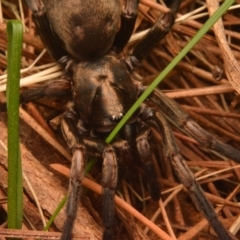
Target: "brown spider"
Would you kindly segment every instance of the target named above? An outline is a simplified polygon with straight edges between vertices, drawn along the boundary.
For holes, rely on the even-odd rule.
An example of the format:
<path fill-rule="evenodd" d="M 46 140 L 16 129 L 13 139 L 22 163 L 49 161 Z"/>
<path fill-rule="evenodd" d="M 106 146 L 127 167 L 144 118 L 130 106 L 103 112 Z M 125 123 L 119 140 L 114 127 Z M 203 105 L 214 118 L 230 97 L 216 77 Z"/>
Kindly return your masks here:
<path fill-rule="evenodd" d="M 228 145 L 221 142 L 204 130 L 184 113 L 176 103 L 156 89 L 150 97 L 138 110 L 119 134 L 113 144 L 109 145 L 104 142 L 105 138 L 143 91 L 144 87 L 130 76 L 132 71 L 153 48 L 168 32 L 174 22 L 175 15 L 180 4 L 180 0 L 167 1 L 171 11 L 161 16 L 148 33 L 137 45 L 128 57 L 120 59 L 116 56 L 126 45 L 132 33 L 137 15 L 139 0 L 127 0 L 122 7 L 119 0 L 90 0 L 86 1 L 74 0 L 25 0 L 26 4 L 33 13 L 34 20 L 43 41 L 53 58 L 60 63 L 66 65 L 66 77 L 46 84 L 39 88 L 29 90 L 21 93 L 21 102 L 28 102 L 46 96 L 72 96 L 72 102 L 66 109 L 61 121 L 62 132 L 68 145 L 72 152 L 72 161 L 68 201 L 67 206 L 67 217 L 61 239 L 70 239 L 75 218 L 86 161 L 89 156 L 94 156 L 103 160 L 102 171 L 103 201 L 103 224 L 105 228 L 103 239 L 112 239 L 114 223 L 114 204 L 113 200 L 118 182 L 118 164 L 131 160 L 133 156 L 137 156 L 144 166 L 148 181 L 149 192 L 153 200 L 160 200 L 160 191 L 152 161 L 151 136 L 151 127 L 162 134 L 165 154 L 171 163 L 179 180 L 188 190 L 202 212 L 208 220 L 220 239 L 225 240 L 235 238 L 224 227 L 217 217 L 212 206 L 204 195 L 202 190 L 184 161 L 179 150 L 172 132 L 161 111 L 167 112 L 172 119 L 191 136 L 204 146 L 216 151 L 240 163 L 240 152 Z"/>

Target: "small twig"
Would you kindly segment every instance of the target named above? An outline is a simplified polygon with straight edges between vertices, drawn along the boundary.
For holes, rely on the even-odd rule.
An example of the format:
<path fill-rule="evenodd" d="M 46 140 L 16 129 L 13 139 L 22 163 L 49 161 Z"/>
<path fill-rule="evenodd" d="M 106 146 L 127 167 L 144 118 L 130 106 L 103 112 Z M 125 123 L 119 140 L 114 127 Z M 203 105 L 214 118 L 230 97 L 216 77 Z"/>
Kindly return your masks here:
<path fill-rule="evenodd" d="M 225 70 L 228 79 L 234 88 L 239 94 L 240 92 L 240 85 L 239 81 L 240 71 L 240 67 L 231 50 L 227 41 L 226 36 L 224 30 L 223 24 L 221 19 L 219 19 L 213 27 L 214 33 L 215 33 L 216 39 L 221 49 L 224 62 Z M 210 15 L 211 15 L 219 8 L 219 4 L 218 0 L 207 0 L 207 4 Z"/>
<path fill-rule="evenodd" d="M 161 198 L 159 201 L 159 203 L 162 213 L 163 218 L 169 233 L 173 240 L 176 240 L 177 239 L 172 228 L 168 217 L 163 203 Z"/>

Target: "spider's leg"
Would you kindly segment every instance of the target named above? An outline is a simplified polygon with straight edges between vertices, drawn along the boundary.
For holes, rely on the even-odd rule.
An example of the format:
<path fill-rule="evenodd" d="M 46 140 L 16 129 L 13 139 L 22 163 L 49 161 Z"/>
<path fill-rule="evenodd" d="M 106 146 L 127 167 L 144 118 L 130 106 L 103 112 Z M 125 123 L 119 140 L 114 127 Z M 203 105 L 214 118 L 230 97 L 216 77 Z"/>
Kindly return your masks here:
<path fill-rule="evenodd" d="M 38 0 L 24 0 L 25 3 L 28 7 L 33 13 L 33 19 L 36 25 L 39 34 L 44 44 L 44 45 L 50 53 L 53 58 L 57 61 L 63 57 L 64 56 L 68 55 L 66 51 L 64 50 L 63 45 L 60 39 L 53 31 L 51 27 L 48 19 L 47 12 L 46 12 L 43 4 L 42 1 Z"/>
<path fill-rule="evenodd" d="M 147 33 L 139 42 L 133 50 L 132 54 L 127 58 L 125 60 L 126 63 L 130 70 L 131 69 L 132 69 L 140 64 L 144 57 L 146 57 L 153 49 L 158 42 L 165 37 L 173 25 L 174 24 L 175 16 L 176 13 L 180 4 L 180 0 L 173 0 L 171 6 L 169 6 L 171 10 L 170 12 L 163 14 Z"/>
<path fill-rule="evenodd" d="M 113 237 L 113 231 L 115 215 L 114 197 L 118 182 L 118 167 L 117 156 L 115 150 L 112 146 L 108 145 L 98 138 L 84 137 L 83 139 L 84 145 L 85 145 L 90 156 L 101 156 L 103 160 L 102 171 L 102 179 L 101 183 L 103 190 L 103 225 L 105 228 L 103 236 L 103 240 L 111 240 Z"/>
<path fill-rule="evenodd" d="M 103 152 L 103 161 L 102 178 L 102 182 L 101 184 L 103 188 L 103 222 L 105 229 L 103 237 L 103 240 L 108 240 L 112 239 L 113 235 L 114 217 L 115 213 L 114 212 L 114 195 L 117 187 L 118 177 L 118 173 L 117 158 L 115 152 L 115 150 L 110 146 L 106 148 L 105 148 Z"/>
<path fill-rule="evenodd" d="M 141 130 L 136 139 L 137 149 L 139 153 L 139 158 L 140 156 L 142 163 L 143 161 L 144 168 L 146 175 L 148 183 L 148 187 L 151 197 L 154 201 L 158 201 L 160 198 L 160 190 L 159 185 L 157 181 L 157 177 L 156 174 L 152 160 L 152 154 L 153 156 L 151 145 L 150 147 L 149 141 L 151 133 L 151 132 L 150 128 L 145 128 Z"/>
<path fill-rule="evenodd" d="M 82 181 L 84 176 L 85 165 L 86 161 L 85 153 L 85 149 L 84 145 L 80 144 L 76 144 L 74 148 L 72 159 L 71 169 L 70 174 L 69 193 L 66 212 L 67 214 L 67 218 L 64 225 L 63 230 L 61 237 L 61 240 L 67 240 L 71 239 L 71 234 L 75 218 L 76 218 L 77 210 L 80 194 Z"/>
<path fill-rule="evenodd" d="M 22 103 L 26 103 L 32 101 L 37 100 L 41 98 L 48 97 L 52 98 L 56 97 L 60 97 L 71 96 L 71 83 L 69 79 L 65 78 L 60 78 L 62 79 L 53 80 L 46 83 L 38 87 L 29 89 L 21 93 L 20 98 L 20 102 Z"/>
<path fill-rule="evenodd" d="M 124 140 L 117 140 L 119 141 L 115 141 L 112 145 L 116 151 L 118 158 L 118 160 L 124 167 L 128 165 L 132 162 L 131 150 L 130 143 L 128 141 Z"/>
<path fill-rule="evenodd" d="M 181 155 L 170 127 L 167 122 L 161 114 L 160 112 L 155 112 L 153 118 L 157 124 L 163 134 L 163 140 L 166 157 L 170 160 L 176 174 L 181 183 L 188 189 L 195 202 L 199 208 L 205 216 L 216 233 L 221 240 L 226 240 L 237 239 L 227 231 L 223 225 L 218 219 L 216 214 L 210 202 L 206 198 L 200 186 L 195 179 L 193 174 L 188 167 L 184 161 Z M 150 120 L 148 124 L 153 124 Z"/>
<path fill-rule="evenodd" d="M 20 94 L 20 103 L 25 103 L 37 100 L 41 98 L 47 97 L 51 98 L 58 97 L 71 97 L 71 82 L 66 78 L 62 78 L 60 79 L 51 81 L 46 83 L 41 86 L 34 88 L 29 89 L 25 91 Z M 7 110 L 6 106 L 6 102 L 0 102 L 0 111 L 5 111 Z"/>
<path fill-rule="evenodd" d="M 127 4 L 124 4 L 121 16 L 121 25 L 119 30 L 115 37 L 115 39 L 113 45 L 113 50 L 118 53 L 121 52 L 128 42 L 131 36 L 135 25 L 135 20 L 136 22 L 138 8 L 139 0 L 127 0 L 126 3 Z"/>
<path fill-rule="evenodd" d="M 97 157 L 102 156 L 103 160 L 102 176 L 102 180 L 101 184 L 103 188 L 103 223 L 105 230 L 103 236 L 103 240 L 109 240 L 113 239 L 113 231 L 115 220 L 115 216 L 114 197 L 115 193 L 118 183 L 119 176 L 118 169 L 119 169 L 118 162 L 119 162 L 123 165 L 129 164 L 129 161 L 131 161 L 131 151 L 128 140 L 119 140 L 115 141 L 112 145 L 108 145 L 104 142 L 98 139 L 89 137 L 83 137 L 84 146 L 85 145 L 90 156 Z M 126 124 L 125 129 L 127 125 Z"/>
<path fill-rule="evenodd" d="M 82 182 L 84 175 L 86 160 L 85 147 L 78 133 L 77 126 L 78 121 L 77 116 L 73 110 L 69 108 L 64 114 L 61 123 L 62 132 L 67 143 L 69 147 L 73 152 L 71 168 L 70 175 L 69 189 L 69 193 L 66 210 L 66 218 L 61 236 L 61 240 L 66 240 L 71 239 L 71 235 L 74 222 L 75 218 L 76 218 L 77 208 L 79 200 Z"/>
<path fill-rule="evenodd" d="M 184 112 L 178 104 L 174 101 L 169 98 L 163 93 L 157 90 L 150 96 L 151 100 L 156 104 L 173 119 L 179 127 L 184 129 L 189 135 L 195 139 L 202 145 L 208 148 L 218 152 L 222 154 L 227 157 L 229 157 L 235 161 L 240 163 L 240 152 L 231 146 L 223 143 L 203 129 L 194 121 L 190 118 L 188 114 Z"/>
<path fill-rule="evenodd" d="M 113 233 L 115 211 L 114 206 L 114 195 L 117 187 L 118 179 L 118 170 L 117 157 L 114 148 L 101 140 L 99 138 L 86 136 L 86 132 L 81 132 L 81 123 L 79 122 L 79 118 L 73 109 L 69 109 L 63 116 L 63 119 L 61 125 L 63 134 L 68 145 L 73 152 L 70 180 L 69 195 L 69 199 L 67 205 L 67 219 L 65 223 L 62 235 L 61 240 L 65 240 L 70 239 L 70 235 L 76 215 L 77 202 L 79 198 L 82 179 L 84 175 L 84 168 L 86 160 L 85 157 L 85 151 L 88 156 L 97 157 L 102 157 L 103 161 L 102 170 L 103 203 L 103 224 L 105 228 L 103 239 L 108 240 L 112 239 Z"/>

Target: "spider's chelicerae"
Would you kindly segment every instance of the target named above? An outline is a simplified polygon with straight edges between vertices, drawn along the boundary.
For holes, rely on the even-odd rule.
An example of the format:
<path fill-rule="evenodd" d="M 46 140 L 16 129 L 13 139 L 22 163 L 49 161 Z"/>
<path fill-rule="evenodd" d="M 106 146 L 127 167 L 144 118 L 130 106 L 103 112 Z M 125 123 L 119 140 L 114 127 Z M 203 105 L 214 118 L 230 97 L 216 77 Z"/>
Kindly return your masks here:
<path fill-rule="evenodd" d="M 165 156 L 171 162 L 176 175 L 180 181 L 189 191 L 199 208 L 208 220 L 220 239 L 225 240 L 235 238 L 225 228 L 218 219 L 211 205 L 204 195 L 202 190 L 184 161 L 179 150 L 171 130 L 161 111 L 167 112 L 176 123 L 201 144 L 240 163 L 240 152 L 232 147 L 221 142 L 204 130 L 184 113 L 176 103 L 157 90 L 152 93 L 147 102 L 142 105 L 121 131 L 115 141 L 110 146 L 103 141 L 107 135 L 116 125 L 145 88 L 131 77 L 132 70 L 140 64 L 142 60 L 167 33 L 172 26 L 181 0 L 166 1 L 171 11 L 161 16 L 148 33 L 136 46 L 130 55 L 120 59 L 118 55 L 126 45 L 132 33 L 137 15 L 139 0 L 126 0 L 123 6 L 120 0 L 90 0 L 86 1 L 76 0 L 24 0 L 32 12 L 39 33 L 45 45 L 54 59 L 60 63 L 66 65 L 66 77 L 46 84 L 41 88 L 32 89 L 21 94 L 21 102 L 28 102 L 44 96 L 62 97 L 71 94 L 72 100 L 62 117 L 61 124 L 62 132 L 68 145 L 72 152 L 72 162 L 67 210 L 67 216 L 61 239 L 70 239 L 82 182 L 87 156 L 102 157 L 103 217 L 104 232 L 103 239 L 113 239 L 114 215 L 114 206 L 113 199 L 118 183 L 118 165 L 134 157 L 138 156 L 144 166 L 147 177 L 150 194 L 153 200 L 160 200 L 160 191 L 152 161 L 153 155 L 151 148 L 151 128 L 162 134 Z"/>

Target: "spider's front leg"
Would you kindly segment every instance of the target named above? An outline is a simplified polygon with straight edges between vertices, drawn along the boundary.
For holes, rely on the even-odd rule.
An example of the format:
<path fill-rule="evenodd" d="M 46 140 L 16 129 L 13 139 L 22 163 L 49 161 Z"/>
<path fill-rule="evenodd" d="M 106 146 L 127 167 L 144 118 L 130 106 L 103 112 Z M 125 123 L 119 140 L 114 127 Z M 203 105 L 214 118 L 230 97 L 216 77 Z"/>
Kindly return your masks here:
<path fill-rule="evenodd" d="M 71 171 L 70 175 L 69 196 L 67 206 L 67 218 L 62 232 L 61 240 L 67 240 L 72 238 L 70 237 L 72 230 L 74 221 L 76 217 L 76 212 L 77 204 L 79 199 L 82 182 L 84 175 L 86 159 L 86 155 L 94 157 L 102 157 L 103 161 L 102 174 L 103 200 L 103 224 L 105 228 L 103 239 L 108 240 L 112 239 L 113 235 L 114 218 L 115 214 L 114 205 L 114 195 L 117 187 L 118 177 L 118 170 L 117 157 L 114 148 L 106 144 L 101 140 L 88 136 L 80 122 L 79 116 L 71 108 L 64 114 L 61 125 L 63 134 L 68 145 L 73 152 Z"/>
<path fill-rule="evenodd" d="M 63 231 L 61 236 L 61 240 L 64 240 L 71 239 L 71 234 L 74 222 L 77 212 L 77 208 L 79 201 L 81 190 L 82 181 L 84 176 L 85 165 L 86 161 L 85 148 L 83 144 L 76 144 L 73 151 L 72 162 L 70 174 L 69 190 L 69 194 L 68 199 L 66 213 L 67 211 L 67 216 L 64 224 Z"/>
<path fill-rule="evenodd" d="M 86 150 L 81 138 L 79 137 L 76 125 L 77 125 L 77 117 L 72 111 L 68 110 L 63 116 L 61 123 L 62 132 L 67 143 L 69 147 L 73 152 L 71 168 L 70 174 L 69 189 L 69 193 L 66 211 L 67 216 L 64 225 L 61 237 L 61 240 L 71 239 L 71 235 L 74 222 L 75 218 L 76 218 L 77 208 L 79 200 L 81 187 L 85 169 L 86 161 Z"/>
<path fill-rule="evenodd" d="M 101 184 L 103 188 L 103 224 L 105 228 L 105 230 L 103 236 L 103 240 L 108 240 L 112 239 L 113 235 L 114 217 L 115 217 L 114 210 L 115 206 L 114 205 L 114 197 L 117 186 L 118 180 L 118 173 L 117 158 L 115 152 L 115 151 L 111 146 L 107 146 L 109 147 L 106 147 L 103 153 L 103 159 L 102 180 Z"/>

